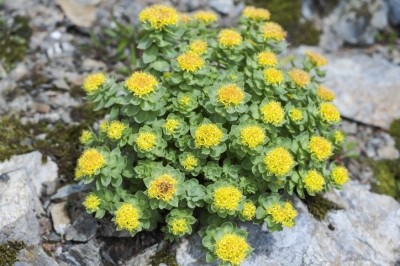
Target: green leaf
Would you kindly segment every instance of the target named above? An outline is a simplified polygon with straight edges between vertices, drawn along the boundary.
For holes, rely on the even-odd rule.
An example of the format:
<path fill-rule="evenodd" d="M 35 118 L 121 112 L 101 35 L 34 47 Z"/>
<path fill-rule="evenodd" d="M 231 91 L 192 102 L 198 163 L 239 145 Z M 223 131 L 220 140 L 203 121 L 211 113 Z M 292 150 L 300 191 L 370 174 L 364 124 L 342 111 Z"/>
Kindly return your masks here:
<path fill-rule="evenodd" d="M 158 46 L 156 45 L 152 45 L 150 48 L 145 50 L 142 58 L 144 63 L 147 64 L 151 63 L 152 62 L 157 59 L 158 53 Z"/>
<path fill-rule="evenodd" d="M 151 66 L 156 70 L 160 72 L 163 72 L 168 70 L 169 68 L 169 63 L 166 61 L 162 60 L 158 60 L 154 62 Z"/>

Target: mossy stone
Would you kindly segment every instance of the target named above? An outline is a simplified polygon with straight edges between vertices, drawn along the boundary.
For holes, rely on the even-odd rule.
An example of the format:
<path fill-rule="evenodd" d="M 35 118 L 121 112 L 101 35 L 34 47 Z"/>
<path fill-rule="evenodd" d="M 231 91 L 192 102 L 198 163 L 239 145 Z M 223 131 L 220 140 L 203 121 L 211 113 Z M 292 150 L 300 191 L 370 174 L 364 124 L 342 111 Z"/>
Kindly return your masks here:
<path fill-rule="evenodd" d="M 332 210 L 341 210 L 344 208 L 337 204 L 325 198 L 321 195 L 317 194 L 319 195 L 313 196 L 306 196 L 304 200 L 303 200 L 307 207 L 309 211 L 317 220 L 321 220 L 325 219 L 327 213 Z"/>
<path fill-rule="evenodd" d="M 22 241 L 8 241 L 7 243 L 1 244 L 0 245 L 0 266 L 11 266 L 15 264 L 18 261 L 17 258 L 19 251 L 25 248 L 26 248 L 26 244 Z"/>
<path fill-rule="evenodd" d="M 175 256 L 165 250 L 162 250 L 150 258 L 150 265 L 155 266 L 157 266 L 162 263 L 166 264 L 168 266 L 178 266 Z"/>

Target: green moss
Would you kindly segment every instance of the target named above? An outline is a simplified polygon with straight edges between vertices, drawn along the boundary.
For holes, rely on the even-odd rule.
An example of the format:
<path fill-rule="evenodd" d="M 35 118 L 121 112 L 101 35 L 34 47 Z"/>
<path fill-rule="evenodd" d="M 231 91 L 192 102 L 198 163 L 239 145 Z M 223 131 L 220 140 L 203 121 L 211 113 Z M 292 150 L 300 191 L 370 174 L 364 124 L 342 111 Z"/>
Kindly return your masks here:
<path fill-rule="evenodd" d="M 166 251 L 168 250 L 162 250 L 150 258 L 150 265 L 154 266 L 158 266 L 159 264 L 163 263 L 169 266 L 178 266 L 178 264 L 174 255 L 173 255 L 169 252 Z"/>
<path fill-rule="evenodd" d="M 400 149 L 400 119 L 396 119 L 398 120 L 394 120 L 391 124 L 389 130 L 390 135 L 394 138 L 396 145 L 396 147 L 399 151 Z"/>
<path fill-rule="evenodd" d="M 0 63 L 3 64 L 4 68 L 8 71 L 14 67 L 16 63 L 22 60 L 25 56 L 28 50 L 30 38 L 32 34 L 32 30 L 29 25 L 29 21 L 27 17 L 17 16 L 10 21 L 6 21 L 5 19 L 0 19 Z"/>
<path fill-rule="evenodd" d="M 1 244 L 0 245 L 0 266 L 10 266 L 14 265 L 17 260 L 17 256 L 20 250 L 24 249 L 26 246 L 25 242 L 19 241 L 8 241 L 7 243 Z"/>
<path fill-rule="evenodd" d="M 325 219 L 326 214 L 330 211 L 333 210 L 342 210 L 343 208 L 335 203 L 327 199 L 320 195 L 317 195 L 313 197 L 311 196 L 306 196 L 304 200 L 303 200 L 305 203 L 309 211 L 316 219 L 321 220 Z"/>
<path fill-rule="evenodd" d="M 384 160 L 372 162 L 373 171 L 376 181 L 372 183 L 372 187 L 371 190 L 376 193 L 388 195 L 400 201 L 400 159 L 396 160 Z"/>

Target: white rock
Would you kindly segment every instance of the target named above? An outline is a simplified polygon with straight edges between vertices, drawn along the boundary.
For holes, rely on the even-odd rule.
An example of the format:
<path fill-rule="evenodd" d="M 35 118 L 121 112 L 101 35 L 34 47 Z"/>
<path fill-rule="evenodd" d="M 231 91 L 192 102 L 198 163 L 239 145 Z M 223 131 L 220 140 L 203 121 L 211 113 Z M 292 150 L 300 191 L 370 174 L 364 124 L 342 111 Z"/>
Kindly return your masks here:
<path fill-rule="evenodd" d="M 67 202 L 63 202 L 52 205 L 50 210 L 51 216 L 53 223 L 53 227 L 56 232 L 61 235 L 64 235 L 66 230 L 68 229 L 71 224 L 71 221 L 68 215 L 66 207 L 67 206 Z"/>

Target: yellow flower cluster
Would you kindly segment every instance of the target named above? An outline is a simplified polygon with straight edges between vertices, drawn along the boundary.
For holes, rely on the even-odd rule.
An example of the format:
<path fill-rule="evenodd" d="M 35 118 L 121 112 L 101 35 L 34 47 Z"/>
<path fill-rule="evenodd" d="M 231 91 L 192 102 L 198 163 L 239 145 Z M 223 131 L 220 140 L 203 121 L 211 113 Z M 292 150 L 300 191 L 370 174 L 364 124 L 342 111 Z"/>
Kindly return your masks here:
<path fill-rule="evenodd" d="M 250 248 L 250 247 L 246 240 L 241 236 L 231 233 L 223 235 L 220 239 L 216 241 L 215 246 L 215 254 L 222 262 L 229 263 L 233 265 L 240 265 L 241 263 L 246 257 Z"/>
<path fill-rule="evenodd" d="M 332 146 L 331 144 L 326 138 L 318 136 L 312 136 L 309 143 L 309 151 L 316 157 L 318 161 L 323 161 L 329 158 L 332 154 Z"/>
<path fill-rule="evenodd" d="M 124 83 L 125 87 L 130 91 L 136 96 L 140 98 L 152 92 L 156 89 L 158 85 L 158 81 L 157 80 L 153 75 L 143 72 L 137 71 L 139 72 L 134 72 L 131 76 L 126 79 Z"/>
<path fill-rule="evenodd" d="M 325 57 L 317 53 L 315 53 L 311 51 L 307 51 L 306 54 L 306 55 L 313 65 L 320 67 L 326 65 L 327 63 L 327 61 Z"/>
<path fill-rule="evenodd" d="M 83 130 L 81 133 L 79 140 L 81 144 L 85 144 L 93 137 L 91 131 L 87 130 Z"/>
<path fill-rule="evenodd" d="M 272 101 L 260 107 L 261 117 L 262 115 L 262 120 L 266 123 L 270 123 L 274 125 L 274 126 L 278 126 L 283 122 L 284 118 L 284 110 L 282 107 L 280 102 L 274 101 Z"/>
<path fill-rule="evenodd" d="M 115 214 L 114 221 L 117 226 L 118 230 L 126 230 L 130 232 L 135 232 L 133 231 L 137 230 L 140 225 L 139 218 L 139 213 L 138 209 L 133 206 L 132 204 L 128 203 L 124 203 L 116 210 Z"/>
<path fill-rule="evenodd" d="M 195 72 L 202 68 L 203 67 L 205 63 L 203 59 L 201 58 L 199 54 L 191 51 L 185 53 L 178 56 L 177 61 L 180 68 L 181 69 L 188 72 Z"/>
<path fill-rule="evenodd" d="M 177 120 L 172 118 L 168 118 L 165 122 L 163 126 L 166 131 L 170 134 L 173 134 L 177 128 L 180 124 L 181 123 Z"/>
<path fill-rule="evenodd" d="M 293 69 L 288 72 L 291 79 L 298 87 L 303 88 L 307 86 L 310 82 L 310 77 L 308 73 L 303 70 L 299 69 Z"/>
<path fill-rule="evenodd" d="M 88 212 L 94 212 L 98 210 L 101 203 L 101 199 L 97 196 L 93 194 L 91 194 L 86 197 L 84 202 L 83 203 L 84 206 Z"/>
<path fill-rule="evenodd" d="M 267 9 L 252 7 L 254 6 L 248 6 L 243 10 L 242 15 L 247 18 L 252 20 L 259 21 L 265 21 L 270 19 L 270 13 Z"/>
<path fill-rule="evenodd" d="M 240 130 L 240 139 L 242 144 L 250 148 L 250 149 L 254 149 L 259 145 L 265 140 L 265 134 L 263 129 L 259 126 L 247 126 Z"/>
<path fill-rule="evenodd" d="M 188 230 L 188 225 L 186 219 L 182 218 L 176 218 L 168 225 L 173 235 L 180 235 L 185 234 Z"/>
<path fill-rule="evenodd" d="M 195 53 L 200 54 L 204 54 L 207 50 L 207 42 L 206 42 L 202 40 L 193 40 L 189 45 L 189 50 Z"/>
<path fill-rule="evenodd" d="M 268 51 L 262 51 L 264 52 L 260 52 L 257 56 L 258 64 L 262 66 L 267 66 L 272 67 L 276 65 L 278 61 L 277 58 L 276 54 L 272 52 Z"/>
<path fill-rule="evenodd" d="M 341 143 L 345 140 L 345 136 L 343 132 L 339 130 L 336 130 L 334 133 L 334 139 L 335 143 Z"/>
<path fill-rule="evenodd" d="M 84 151 L 78 160 L 77 166 L 81 174 L 84 175 L 92 176 L 95 172 L 105 166 L 106 162 L 104 156 L 97 150 L 93 148 L 91 148 Z"/>
<path fill-rule="evenodd" d="M 301 110 L 297 108 L 294 108 L 289 111 L 289 116 L 294 122 L 298 122 L 302 120 L 303 120 L 303 115 Z"/>
<path fill-rule="evenodd" d="M 340 122 L 341 118 L 340 117 L 340 113 L 336 107 L 331 103 L 328 103 L 324 102 L 323 104 L 322 102 L 319 109 L 322 120 L 327 122 L 331 124 L 335 124 Z"/>
<path fill-rule="evenodd" d="M 265 40 L 266 39 L 271 39 L 277 41 L 283 41 L 286 37 L 286 33 L 280 25 L 276 23 L 272 22 L 266 22 L 263 27 L 263 32 Z"/>
<path fill-rule="evenodd" d="M 197 158 L 192 155 L 194 154 L 188 154 L 184 160 L 182 162 L 182 166 L 187 170 L 192 170 L 196 167 L 197 167 L 199 163 Z"/>
<path fill-rule="evenodd" d="M 340 186 L 345 184 L 349 180 L 349 176 L 348 171 L 345 167 L 341 166 L 336 166 L 332 171 L 331 173 L 332 179 L 335 184 Z"/>
<path fill-rule="evenodd" d="M 99 89 L 106 81 L 106 76 L 102 73 L 95 73 L 97 74 L 92 74 L 88 76 L 85 80 L 83 85 L 83 89 L 88 93 L 91 93 Z"/>
<path fill-rule="evenodd" d="M 122 136 L 123 131 L 128 127 L 120 121 L 111 121 L 108 126 L 107 128 L 107 132 L 106 132 L 108 137 L 113 140 L 119 140 Z"/>
<path fill-rule="evenodd" d="M 269 68 L 265 70 L 264 70 L 263 74 L 265 79 L 268 84 L 276 85 L 281 84 L 284 78 L 283 72 L 275 68 Z"/>
<path fill-rule="evenodd" d="M 223 137 L 223 133 L 222 131 L 217 125 L 213 124 L 203 124 L 198 127 L 195 132 L 195 144 L 196 148 L 198 148 L 203 147 L 208 148 L 219 145 L 221 142 Z"/>
<path fill-rule="evenodd" d="M 157 138 L 155 134 L 150 132 L 140 132 L 137 137 L 135 141 L 139 149 L 145 151 L 149 151 L 155 147 Z"/>
<path fill-rule="evenodd" d="M 274 175 L 279 176 L 283 176 L 290 172 L 294 166 L 295 163 L 293 157 L 290 152 L 286 149 L 282 147 L 277 147 L 268 152 L 264 159 L 264 163 L 268 172 Z"/>
<path fill-rule="evenodd" d="M 227 29 L 225 29 L 221 31 L 218 36 L 218 41 L 221 46 L 227 47 L 231 48 L 239 45 L 242 43 L 243 39 L 239 32 L 238 32 L 235 30 Z"/>
<path fill-rule="evenodd" d="M 250 221 L 251 220 L 255 217 L 256 213 L 256 205 L 255 207 L 254 203 L 248 201 L 243 204 L 243 208 L 241 212 L 241 214 L 246 221 Z"/>
<path fill-rule="evenodd" d="M 141 11 L 139 15 L 139 20 L 142 22 L 148 22 L 152 28 L 160 30 L 168 26 L 172 26 L 177 24 L 179 22 L 180 16 L 179 14 L 174 8 L 166 6 L 158 5 L 155 5 L 148 7 Z"/>
<path fill-rule="evenodd" d="M 325 180 L 324 178 L 318 171 L 314 170 L 309 170 L 303 180 L 304 184 L 304 187 L 309 191 L 313 193 L 316 193 L 321 192 L 325 184 Z"/>
<path fill-rule="evenodd" d="M 333 101 L 335 99 L 335 95 L 333 91 L 321 85 L 322 86 L 319 86 L 317 90 L 317 94 L 320 99 L 324 101 Z"/>
<path fill-rule="evenodd" d="M 292 204 L 288 202 L 287 202 L 283 204 L 279 203 L 276 203 L 267 208 L 267 214 L 271 215 L 274 222 L 278 223 L 284 226 L 289 228 L 293 227 L 294 223 L 294 220 L 297 215 L 297 211 L 293 208 Z"/>
<path fill-rule="evenodd" d="M 170 175 L 166 174 L 164 174 L 151 181 L 151 182 L 148 189 L 148 194 L 149 198 L 151 198 L 158 199 L 163 201 L 168 202 L 172 199 L 176 192 L 176 186 L 177 180 Z"/>
<path fill-rule="evenodd" d="M 193 14 L 194 19 L 200 21 L 205 24 L 210 24 L 217 21 L 218 18 L 216 13 L 215 13 L 211 11 L 198 11 Z"/>
<path fill-rule="evenodd" d="M 238 106 L 239 105 L 244 101 L 244 97 L 245 95 L 242 89 L 237 86 L 237 85 L 233 84 L 229 84 L 223 86 L 218 89 L 217 94 L 217 100 L 221 103 L 227 108 L 232 105 L 234 106 Z"/>
<path fill-rule="evenodd" d="M 214 192 L 213 204 L 218 210 L 235 211 L 238 209 L 240 201 L 242 198 L 242 194 L 239 189 L 233 186 L 226 186 L 228 187 L 223 187 L 217 188 Z"/>

